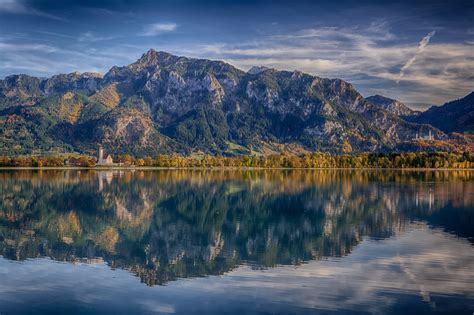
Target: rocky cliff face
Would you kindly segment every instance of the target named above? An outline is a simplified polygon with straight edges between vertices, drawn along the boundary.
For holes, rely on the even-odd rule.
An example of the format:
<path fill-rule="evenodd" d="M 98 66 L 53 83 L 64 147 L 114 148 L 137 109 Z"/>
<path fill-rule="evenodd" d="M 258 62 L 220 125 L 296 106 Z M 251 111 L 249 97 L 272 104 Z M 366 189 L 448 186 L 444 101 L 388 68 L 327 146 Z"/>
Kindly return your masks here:
<path fill-rule="evenodd" d="M 379 106 L 392 113 L 398 116 L 404 116 L 419 115 L 420 113 L 419 111 L 415 111 L 411 109 L 401 102 L 400 101 L 389 98 L 379 95 L 375 95 L 365 98 L 370 102 L 375 105 Z"/>
<path fill-rule="evenodd" d="M 395 150 L 402 143 L 409 142 L 418 134 L 432 132 L 437 139 L 448 139 L 447 135 L 432 126 L 406 122 L 395 113 L 365 99 L 352 85 L 342 80 L 321 78 L 296 71 L 280 71 L 257 66 L 246 73 L 224 62 L 187 58 L 150 50 L 134 63 L 123 67 L 114 67 L 103 76 L 91 73 L 58 75 L 48 79 L 41 79 L 23 75 L 8 77 L 0 82 L 0 117 L 2 133 L 0 144 L 0 153 L 27 153 L 36 150 L 45 151 L 59 149 L 85 151 L 94 150 L 98 143 L 102 143 L 108 151 L 118 153 L 149 154 L 177 152 L 184 153 L 199 151 L 217 154 L 232 154 L 243 152 L 265 152 L 278 151 L 282 144 L 291 144 L 307 150 L 321 150 L 335 152 L 381 151 Z M 63 120 L 58 112 L 69 117 Z"/>

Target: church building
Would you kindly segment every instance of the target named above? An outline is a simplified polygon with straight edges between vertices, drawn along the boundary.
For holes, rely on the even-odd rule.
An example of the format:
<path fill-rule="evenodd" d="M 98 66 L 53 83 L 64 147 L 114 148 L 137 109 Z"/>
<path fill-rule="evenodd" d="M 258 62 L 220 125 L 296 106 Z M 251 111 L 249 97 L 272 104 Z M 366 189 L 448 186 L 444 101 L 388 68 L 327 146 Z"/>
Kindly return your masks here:
<path fill-rule="evenodd" d="M 102 147 L 103 146 L 99 146 L 99 150 L 98 151 L 99 155 L 98 156 L 98 160 L 97 165 L 102 166 L 110 166 L 114 164 L 113 159 L 111 155 L 107 155 L 104 159 L 104 151 Z"/>

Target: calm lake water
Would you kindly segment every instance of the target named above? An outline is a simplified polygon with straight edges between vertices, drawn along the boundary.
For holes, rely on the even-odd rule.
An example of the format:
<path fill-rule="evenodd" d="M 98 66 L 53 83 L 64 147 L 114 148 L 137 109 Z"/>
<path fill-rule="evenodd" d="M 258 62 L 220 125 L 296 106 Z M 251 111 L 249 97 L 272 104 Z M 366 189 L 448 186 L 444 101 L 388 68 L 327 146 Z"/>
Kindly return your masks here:
<path fill-rule="evenodd" d="M 401 314 L 474 314 L 474 171 L 332 171 L 328 170 L 258 171 L 188 170 L 152 171 L 49 171 L 0 171 L 0 314 L 82 314 L 86 313 L 135 314 Z"/>

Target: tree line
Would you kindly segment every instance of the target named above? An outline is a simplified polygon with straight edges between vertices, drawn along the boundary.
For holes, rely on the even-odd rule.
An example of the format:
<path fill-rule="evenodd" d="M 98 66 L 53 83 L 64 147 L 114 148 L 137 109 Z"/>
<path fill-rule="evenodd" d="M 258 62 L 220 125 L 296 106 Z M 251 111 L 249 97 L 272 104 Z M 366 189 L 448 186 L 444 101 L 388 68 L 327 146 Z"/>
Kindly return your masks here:
<path fill-rule="evenodd" d="M 174 154 L 170 155 L 159 155 L 155 157 L 134 157 L 128 154 L 119 155 L 116 160 L 118 166 L 158 167 L 173 168 L 207 168 L 224 167 L 273 168 L 452 168 L 461 169 L 474 168 L 474 155 L 468 152 L 460 153 L 451 153 L 439 152 L 435 153 L 421 152 L 399 153 L 365 153 L 349 155 L 333 155 L 329 153 L 315 152 L 313 153 L 295 154 L 285 153 L 265 155 L 222 156 L 204 155 L 194 155 L 186 156 Z M 0 156 L 0 167 L 62 167 L 67 166 L 96 167 L 96 159 L 89 156 L 79 156 L 18 156 L 14 157 Z"/>

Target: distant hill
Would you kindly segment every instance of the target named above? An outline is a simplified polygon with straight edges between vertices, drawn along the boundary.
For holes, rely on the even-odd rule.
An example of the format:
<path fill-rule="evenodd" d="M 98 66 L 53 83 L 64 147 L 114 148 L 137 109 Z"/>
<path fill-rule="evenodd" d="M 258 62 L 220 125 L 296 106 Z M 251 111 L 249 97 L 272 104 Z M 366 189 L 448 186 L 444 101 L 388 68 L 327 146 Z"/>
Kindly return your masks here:
<path fill-rule="evenodd" d="M 446 132 L 465 132 L 474 133 L 474 92 L 471 92 L 470 94 L 460 99 L 446 103 L 441 106 L 433 106 L 413 119 L 414 122 L 430 124 Z"/>
<path fill-rule="evenodd" d="M 449 140 L 450 136 L 430 125 L 406 121 L 392 111 L 364 98 L 351 84 L 342 80 L 322 78 L 297 71 L 279 71 L 258 66 L 246 73 L 224 62 L 182 57 L 150 50 L 129 66 L 113 67 L 104 75 L 89 73 L 75 73 L 59 75 L 48 78 L 38 78 L 25 75 L 12 75 L 0 81 L 0 154 L 17 154 L 54 151 L 94 152 L 100 143 L 109 153 L 130 153 L 136 155 L 154 155 L 160 153 L 193 153 L 228 154 L 271 153 L 289 149 L 298 151 L 315 150 L 334 152 L 391 151 L 408 146 L 417 135 L 425 135 L 431 132 L 437 140 Z"/>
<path fill-rule="evenodd" d="M 398 116 L 406 116 L 417 115 L 421 112 L 415 111 L 411 109 L 401 102 L 397 100 L 386 97 L 379 95 L 374 95 L 366 98 L 369 102 L 375 105 L 379 106 L 392 113 Z"/>

